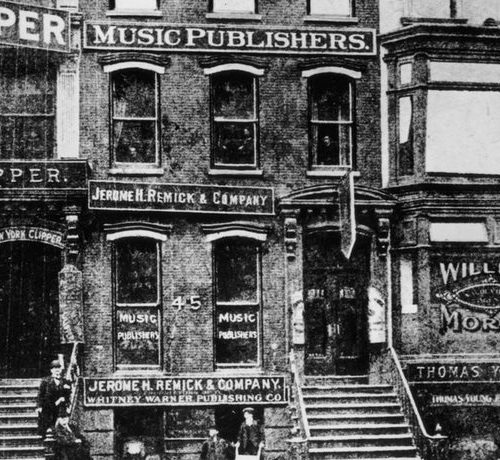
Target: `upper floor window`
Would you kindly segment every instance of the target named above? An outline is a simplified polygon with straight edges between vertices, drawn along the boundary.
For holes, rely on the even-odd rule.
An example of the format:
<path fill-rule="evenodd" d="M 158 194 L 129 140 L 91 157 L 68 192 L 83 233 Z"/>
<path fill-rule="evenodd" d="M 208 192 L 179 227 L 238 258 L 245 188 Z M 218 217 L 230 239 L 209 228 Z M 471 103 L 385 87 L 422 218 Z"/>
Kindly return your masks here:
<path fill-rule="evenodd" d="M 413 133 L 414 129 L 413 110 L 413 101 L 411 96 L 404 96 L 399 99 L 399 149 L 398 153 L 399 167 L 399 173 L 402 175 L 406 175 L 413 174 L 414 170 L 414 156 Z"/>
<path fill-rule="evenodd" d="M 353 13 L 353 9 L 352 0 L 309 0 L 309 15 L 320 15 L 343 16 L 351 16 Z"/>
<path fill-rule="evenodd" d="M 343 75 L 329 74 L 319 74 L 309 80 L 310 110 L 310 161 L 312 167 L 321 166 L 352 165 L 353 140 L 353 84 L 350 78 Z"/>
<path fill-rule="evenodd" d="M 2 51 L 0 55 L 0 66 L 2 70 L 0 76 L 0 159 L 45 159 L 54 157 L 56 67 L 49 62 L 47 55 L 19 50 L 17 56 L 12 56 L 8 51 Z"/>
<path fill-rule="evenodd" d="M 157 0 L 111 0 L 110 5 L 110 9 L 119 10 L 156 10 L 158 5 L 157 4 Z"/>
<path fill-rule="evenodd" d="M 112 145 L 113 163 L 146 164 L 159 165 L 159 113 L 158 76 L 157 72 L 139 68 L 124 68 L 111 73 Z"/>
<path fill-rule="evenodd" d="M 244 169 L 257 168 L 258 109 L 257 104 L 257 84 L 255 76 L 249 73 L 241 71 L 228 71 L 212 75 L 212 114 L 213 146 L 212 165 L 216 167 L 230 167 Z"/>
<path fill-rule="evenodd" d="M 216 242 L 214 247 L 215 269 L 215 294 L 216 304 L 215 354 L 217 366 L 255 366 L 259 364 L 260 308 L 260 257 L 259 246 L 253 241 L 242 238 L 226 238 Z"/>
<path fill-rule="evenodd" d="M 244 13 L 256 13 L 256 0 L 211 0 L 211 12 Z"/>

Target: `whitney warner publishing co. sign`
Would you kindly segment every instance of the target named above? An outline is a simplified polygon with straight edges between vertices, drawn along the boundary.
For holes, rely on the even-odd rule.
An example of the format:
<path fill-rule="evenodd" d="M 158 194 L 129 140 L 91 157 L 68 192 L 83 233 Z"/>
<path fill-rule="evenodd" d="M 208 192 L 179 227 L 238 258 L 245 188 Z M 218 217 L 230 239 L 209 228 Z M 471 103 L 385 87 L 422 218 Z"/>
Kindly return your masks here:
<path fill-rule="evenodd" d="M 224 53 L 230 52 L 268 54 L 368 55 L 376 55 L 376 37 L 374 29 L 351 28 L 328 29 L 314 28 L 293 28 L 257 26 L 248 27 L 212 25 L 188 25 L 161 23 L 127 22 L 92 22 L 85 23 L 84 40 L 84 48 L 99 50 L 137 50 L 148 51 Z"/>

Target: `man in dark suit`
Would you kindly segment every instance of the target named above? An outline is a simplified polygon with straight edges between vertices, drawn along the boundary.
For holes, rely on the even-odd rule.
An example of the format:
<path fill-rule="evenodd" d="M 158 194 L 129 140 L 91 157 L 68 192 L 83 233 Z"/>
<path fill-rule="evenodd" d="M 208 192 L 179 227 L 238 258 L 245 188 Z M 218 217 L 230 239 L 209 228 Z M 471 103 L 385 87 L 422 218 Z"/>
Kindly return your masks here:
<path fill-rule="evenodd" d="M 240 428 L 238 436 L 237 449 L 237 453 L 244 455 L 257 455 L 259 452 L 259 448 L 263 448 L 265 440 L 263 427 L 254 419 L 254 412 L 253 408 L 249 407 L 243 410 L 243 415 L 245 419 Z"/>
<path fill-rule="evenodd" d="M 55 360 L 51 362 L 50 369 L 51 375 L 42 379 L 38 392 L 37 407 L 39 434 L 44 437 L 48 429 L 54 427 L 58 414 L 58 410 L 59 406 L 64 405 L 68 383 L 62 379 L 62 367 L 59 361 Z"/>

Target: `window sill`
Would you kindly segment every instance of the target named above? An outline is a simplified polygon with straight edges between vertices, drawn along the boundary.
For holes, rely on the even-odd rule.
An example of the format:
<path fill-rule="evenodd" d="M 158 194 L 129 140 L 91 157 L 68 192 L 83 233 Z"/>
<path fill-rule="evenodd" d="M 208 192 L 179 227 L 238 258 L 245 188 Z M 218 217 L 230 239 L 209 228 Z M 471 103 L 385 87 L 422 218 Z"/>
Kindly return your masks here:
<path fill-rule="evenodd" d="M 210 169 L 208 173 L 209 175 L 214 176 L 253 176 L 251 177 L 258 176 L 263 176 L 263 170 L 248 170 L 226 169 Z"/>
<path fill-rule="evenodd" d="M 262 21 L 262 14 L 249 13 L 227 12 L 212 12 L 205 15 L 206 19 L 225 20 L 232 20 L 255 21 Z"/>
<path fill-rule="evenodd" d="M 356 17 L 347 16 L 325 15 L 309 15 L 304 17 L 304 22 L 315 22 L 332 23 L 355 24 L 359 24 L 359 19 Z"/>
<path fill-rule="evenodd" d="M 123 167 L 114 167 L 109 169 L 108 172 L 109 175 L 114 175 L 118 176 L 123 175 L 123 176 L 127 175 L 134 176 L 162 176 L 165 172 L 163 168 L 157 167 L 152 167 L 130 166 L 125 166 Z"/>
<path fill-rule="evenodd" d="M 106 11 L 106 16 L 111 17 L 124 17 L 128 16 L 139 17 L 163 17 L 163 12 L 159 10 L 155 10 L 127 9 L 121 10 L 110 10 Z"/>
<path fill-rule="evenodd" d="M 346 173 L 350 171 L 350 167 L 340 168 L 332 169 L 317 170 L 319 169 L 311 170 L 306 171 L 306 177 L 343 177 Z M 361 176 L 359 171 L 353 171 L 353 177 L 357 177 Z"/>

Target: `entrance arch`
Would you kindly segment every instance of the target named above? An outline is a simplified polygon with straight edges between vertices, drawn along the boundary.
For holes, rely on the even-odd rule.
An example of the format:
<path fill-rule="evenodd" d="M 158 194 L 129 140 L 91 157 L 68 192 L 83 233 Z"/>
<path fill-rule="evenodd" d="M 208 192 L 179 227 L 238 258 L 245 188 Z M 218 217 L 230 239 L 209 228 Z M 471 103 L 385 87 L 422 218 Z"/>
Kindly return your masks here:
<path fill-rule="evenodd" d="M 29 241 L 17 241 L 0 244 L 0 378 L 35 378 L 46 374 L 51 360 L 56 358 L 60 341 L 59 327 L 58 275 L 61 268 L 61 249 L 53 245 Z"/>

